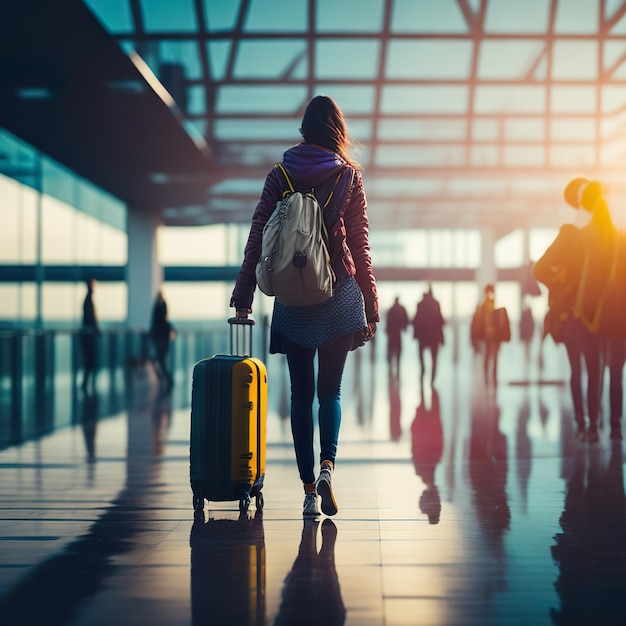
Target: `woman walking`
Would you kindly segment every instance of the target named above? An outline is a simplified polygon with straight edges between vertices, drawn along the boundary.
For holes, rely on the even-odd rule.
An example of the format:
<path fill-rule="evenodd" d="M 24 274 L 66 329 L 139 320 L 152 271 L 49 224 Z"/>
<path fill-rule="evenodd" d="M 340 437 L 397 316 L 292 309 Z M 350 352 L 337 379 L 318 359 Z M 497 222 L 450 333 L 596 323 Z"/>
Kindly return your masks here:
<path fill-rule="evenodd" d="M 324 514 L 335 515 L 338 509 L 332 486 L 341 418 L 340 396 L 342 375 L 348 353 L 373 337 L 379 320 L 377 291 L 372 269 L 368 233 L 367 204 L 359 165 L 348 156 L 351 146 L 343 113 L 331 97 L 317 95 L 307 104 L 300 130 L 304 141 L 284 152 L 282 164 L 297 191 L 312 191 L 324 208 L 324 221 L 328 230 L 331 265 L 336 277 L 332 298 L 313 306 L 287 306 L 275 299 L 271 327 L 270 353 L 286 354 L 291 380 L 291 424 L 296 460 L 305 495 L 303 509 L 304 517 L 319 516 L 317 495 L 321 496 L 321 507 Z M 280 167 L 275 167 L 267 176 L 260 200 L 255 210 L 242 263 L 231 299 L 239 318 L 251 313 L 256 282 L 255 269 L 261 253 L 263 228 L 288 186 Z M 316 391 L 319 403 L 318 419 L 321 453 L 317 480 L 315 474 L 313 404 Z M 317 354 L 318 364 L 317 381 L 315 377 L 314 359 Z"/>

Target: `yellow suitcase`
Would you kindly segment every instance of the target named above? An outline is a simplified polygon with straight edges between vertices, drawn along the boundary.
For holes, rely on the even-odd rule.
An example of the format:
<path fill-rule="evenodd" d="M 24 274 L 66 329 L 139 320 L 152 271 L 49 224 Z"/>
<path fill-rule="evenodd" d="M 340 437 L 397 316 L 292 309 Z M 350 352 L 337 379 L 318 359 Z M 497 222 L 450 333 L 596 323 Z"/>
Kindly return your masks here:
<path fill-rule="evenodd" d="M 248 355 L 218 355 L 199 361 L 193 370 L 190 446 L 190 476 L 194 511 L 199 512 L 204 509 L 204 501 L 239 501 L 239 511 L 247 511 L 252 498 L 256 498 L 256 509 L 263 509 L 262 490 L 265 472 L 267 396 L 267 372 L 263 362 Z M 231 352 L 233 343 L 233 332 L 237 326 L 249 328 L 250 344 L 254 320 L 231 317 Z"/>

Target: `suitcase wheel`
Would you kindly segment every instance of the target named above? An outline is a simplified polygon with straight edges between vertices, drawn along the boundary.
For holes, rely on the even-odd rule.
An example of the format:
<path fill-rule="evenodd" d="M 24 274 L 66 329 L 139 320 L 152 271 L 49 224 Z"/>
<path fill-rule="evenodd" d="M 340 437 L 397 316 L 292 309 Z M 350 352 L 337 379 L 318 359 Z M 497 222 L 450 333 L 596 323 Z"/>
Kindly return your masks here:
<path fill-rule="evenodd" d="M 256 496 L 256 509 L 258 510 L 262 510 L 264 506 L 264 498 L 262 492 L 258 492 Z"/>
<path fill-rule="evenodd" d="M 197 495 L 194 492 L 193 499 L 193 508 L 194 512 L 198 513 L 203 511 L 204 509 L 204 497 Z"/>
<path fill-rule="evenodd" d="M 239 511 L 242 513 L 247 513 L 248 510 L 251 502 L 251 499 L 249 495 L 245 495 L 239 502 Z"/>

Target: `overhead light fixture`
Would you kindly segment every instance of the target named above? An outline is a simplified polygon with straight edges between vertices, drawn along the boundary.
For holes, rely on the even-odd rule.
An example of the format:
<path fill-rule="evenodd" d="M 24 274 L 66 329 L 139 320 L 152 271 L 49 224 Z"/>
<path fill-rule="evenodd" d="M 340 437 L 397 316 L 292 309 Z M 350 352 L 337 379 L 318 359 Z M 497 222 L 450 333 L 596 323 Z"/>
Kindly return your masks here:
<path fill-rule="evenodd" d="M 146 93 L 145 83 L 135 79 L 121 79 L 119 80 L 113 80 L 107 81 L 107 86 L 113 91 L 140 94 Z"/>
<path fill-rule="evenodd" d="M 51 89 L 44 87 L 39 87 L 35 86 L 33 87 L 19 87 L 15 89 L 16 94 L 20 99 L 27 100 L 41 100 L 50 99 L 54 98 L 54 94 Z"/>
<path fill-rule="evenodd" d="M 172 180 L 171 176 L 167 173 L 163 172 L 152 172 L 148 174 L 148 178 L 152 183 L 161 185 L 170 183 Z"/>
<path fill-rule="evenodd" d="M 142 57 L 133 50 L 129 51 L 129 57 L 141 75 L 152 89 L 170 109 L 176 106 L 174 99 L 152 71 Z"/>
<path fill-rule="evenodd" d="M 148 180 L 152 183 L 161 185 L 166 184 L 191 185 L 209 185 L 208 175 L 203 173 L 201 174 L 173 172 L 157 172 L 149 172 L 147 175 Z"/>

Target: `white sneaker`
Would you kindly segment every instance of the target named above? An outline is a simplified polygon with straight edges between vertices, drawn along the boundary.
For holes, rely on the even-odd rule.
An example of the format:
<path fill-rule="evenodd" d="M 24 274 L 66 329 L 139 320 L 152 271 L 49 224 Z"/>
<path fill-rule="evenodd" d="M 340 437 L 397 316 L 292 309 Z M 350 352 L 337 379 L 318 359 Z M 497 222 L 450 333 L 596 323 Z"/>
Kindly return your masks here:
<path fill-rule="evenodd" d="M 318 517 L 320 514 L 317 503 L 317 493 L 312 492 L 310 493 L 305 493 L 303 508 L 303 517 L 307 518 Z"/>
<path fill-rule="evenodd" d="M 332 516 L 338 512 L 338 507 L 334 495 L 332 487 L 332 466 L 328 463 L 323 463 L 316 484 L 316 488 L 317 492 L 321 498 L 321 507 L 322 511 L 325 515 Z"/>

